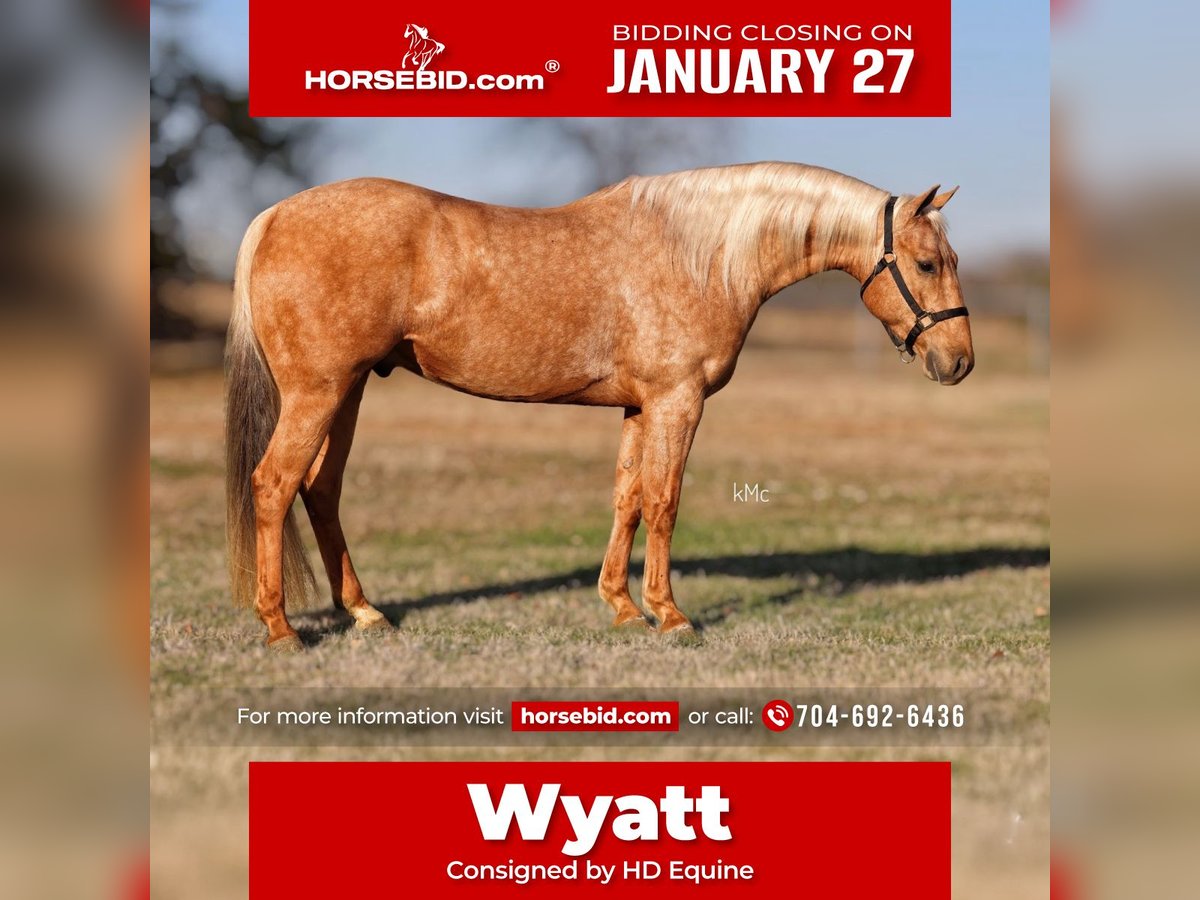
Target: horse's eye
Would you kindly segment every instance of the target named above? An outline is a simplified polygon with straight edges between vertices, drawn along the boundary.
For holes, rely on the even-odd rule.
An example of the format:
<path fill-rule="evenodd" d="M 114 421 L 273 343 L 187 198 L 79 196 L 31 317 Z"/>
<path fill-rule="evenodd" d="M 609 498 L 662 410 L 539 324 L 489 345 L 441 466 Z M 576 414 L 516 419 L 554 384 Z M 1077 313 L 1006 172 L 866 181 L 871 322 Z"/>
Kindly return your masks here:
<path fill-rule="evenodd" d="M 927 274 L 933 274 L 936 270 L 936 263 L 929 261 L 918 261 L 918 267 L 920 271 Z"/>

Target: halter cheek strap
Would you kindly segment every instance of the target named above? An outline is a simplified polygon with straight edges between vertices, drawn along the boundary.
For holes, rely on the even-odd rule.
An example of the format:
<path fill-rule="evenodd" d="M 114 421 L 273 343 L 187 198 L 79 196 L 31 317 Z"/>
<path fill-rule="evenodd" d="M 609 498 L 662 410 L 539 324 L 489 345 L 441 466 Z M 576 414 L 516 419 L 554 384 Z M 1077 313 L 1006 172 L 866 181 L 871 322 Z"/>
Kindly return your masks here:
<path fill-rule="evenodd" d="M 914 357 L 914 345 L 919 336 L 939 322 L 969 314 L 965 306 L 932 312 L 924 309 L 917 301 L 909 289 L 899 268 L 893 246 L 893 226 L 894 210 L 898 197 L 893 195 L 889 197 L 884 210 L 883 254 L 860 288 L 860 298 L 864 296 L 867 289 L 876 277 L 885 270 L 889 271 L 897 288 L 916 318 L 905 338 L 901 339 L 894 334 L 888 325 L 884 323 L 885 330 L 900 354 L 903 362 L 910 363 Z"/>

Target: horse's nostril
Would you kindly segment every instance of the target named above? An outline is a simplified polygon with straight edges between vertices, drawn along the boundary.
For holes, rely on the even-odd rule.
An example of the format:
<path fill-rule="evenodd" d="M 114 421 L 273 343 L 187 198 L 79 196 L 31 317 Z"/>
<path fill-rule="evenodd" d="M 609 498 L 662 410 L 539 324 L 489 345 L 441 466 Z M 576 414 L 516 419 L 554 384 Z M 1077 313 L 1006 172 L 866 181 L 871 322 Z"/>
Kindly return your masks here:
<path fill-rule="evenodd" d="M 972 367 L 971 362 L 966 355 L 961 355 L 957 358 L 953 374 L 954 379 L 964 378 L 969 372 Z"/>

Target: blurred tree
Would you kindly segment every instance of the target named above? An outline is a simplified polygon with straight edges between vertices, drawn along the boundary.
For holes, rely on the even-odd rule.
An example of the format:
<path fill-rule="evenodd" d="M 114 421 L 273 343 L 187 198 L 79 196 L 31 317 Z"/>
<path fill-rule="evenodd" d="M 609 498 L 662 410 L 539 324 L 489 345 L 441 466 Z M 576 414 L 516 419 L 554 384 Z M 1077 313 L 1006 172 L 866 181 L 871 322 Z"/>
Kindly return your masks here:
<path fill-rule="evenodd" d="M 729 162 L 736 122 L 732 120 L 708 118 L 532 118 L 521 120 L 522 138 L 531 130 L 541 131 L 549 142 L 564 146 L 577 157 L 585 171 L 585 190 L 590 191 L 616 182 L 633 174 L 647 174 Z"/>
<path fill-rule="evenodd" d="M 231 158 L 249 164 L 251 180 L 266 178 L 278 185 L 281 178 L 298 190 L 306 185 L 296 150 L 310 130 L 308 126 L 286 125 L 250 117 L 247 94 L 200 70 L 174 40 L 166 40 L 155 46 L 150 79 L 150 172 L 151 338 L 195 338 L 199 326 L 162 303 L 161 287 L 172 278 L 190 279 L 211 274 L 190 249 L 177 204 L 180 192 L 197 177 L 198 169 L 209 163 L 229 163 Z M 214 202 L 242 203 L 237 186 L 230 184 L 228 197 L 214 197 Z"/>

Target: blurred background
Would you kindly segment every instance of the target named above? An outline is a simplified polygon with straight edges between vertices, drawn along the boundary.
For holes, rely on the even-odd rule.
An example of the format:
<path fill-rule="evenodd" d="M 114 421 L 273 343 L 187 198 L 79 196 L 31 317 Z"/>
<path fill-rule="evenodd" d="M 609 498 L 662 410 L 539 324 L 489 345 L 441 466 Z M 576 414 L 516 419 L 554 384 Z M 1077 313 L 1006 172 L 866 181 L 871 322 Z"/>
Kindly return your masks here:
<path fill-rule="evenodd" d="M 1200 238 L 1200 121 L 1179 111 L 1190 107 L 1200 10 L 1158 0 L 1134 5 L 1112 0 L 1064 0 L 1054 8 L 1053 330 L 1054 348 L 1053 482 L 1055 621 L 1053 809 L 1061 897 L 1193 897 L 1200 877 L 1200 772 L 1194 762 L 1200 742 L 1200 652 L 1200 559 L 1197 520 L 1200 497 L 1195 461 L 1200 455 L 1200 364 L 1196 349 L 1200 331 L 1193 249 Z"/>
<path fill-rule="evenodd" d="M 0 6 L 0 409 L 0 615 L 0 795 L 0 895 L 15 897 L 148 897 L 148 817 L 145 623 L 148 609 L 147 407 L 148 262 L 143 228 L 149 212 L 147 184 L 146 3 L 46 0 Z"/>

